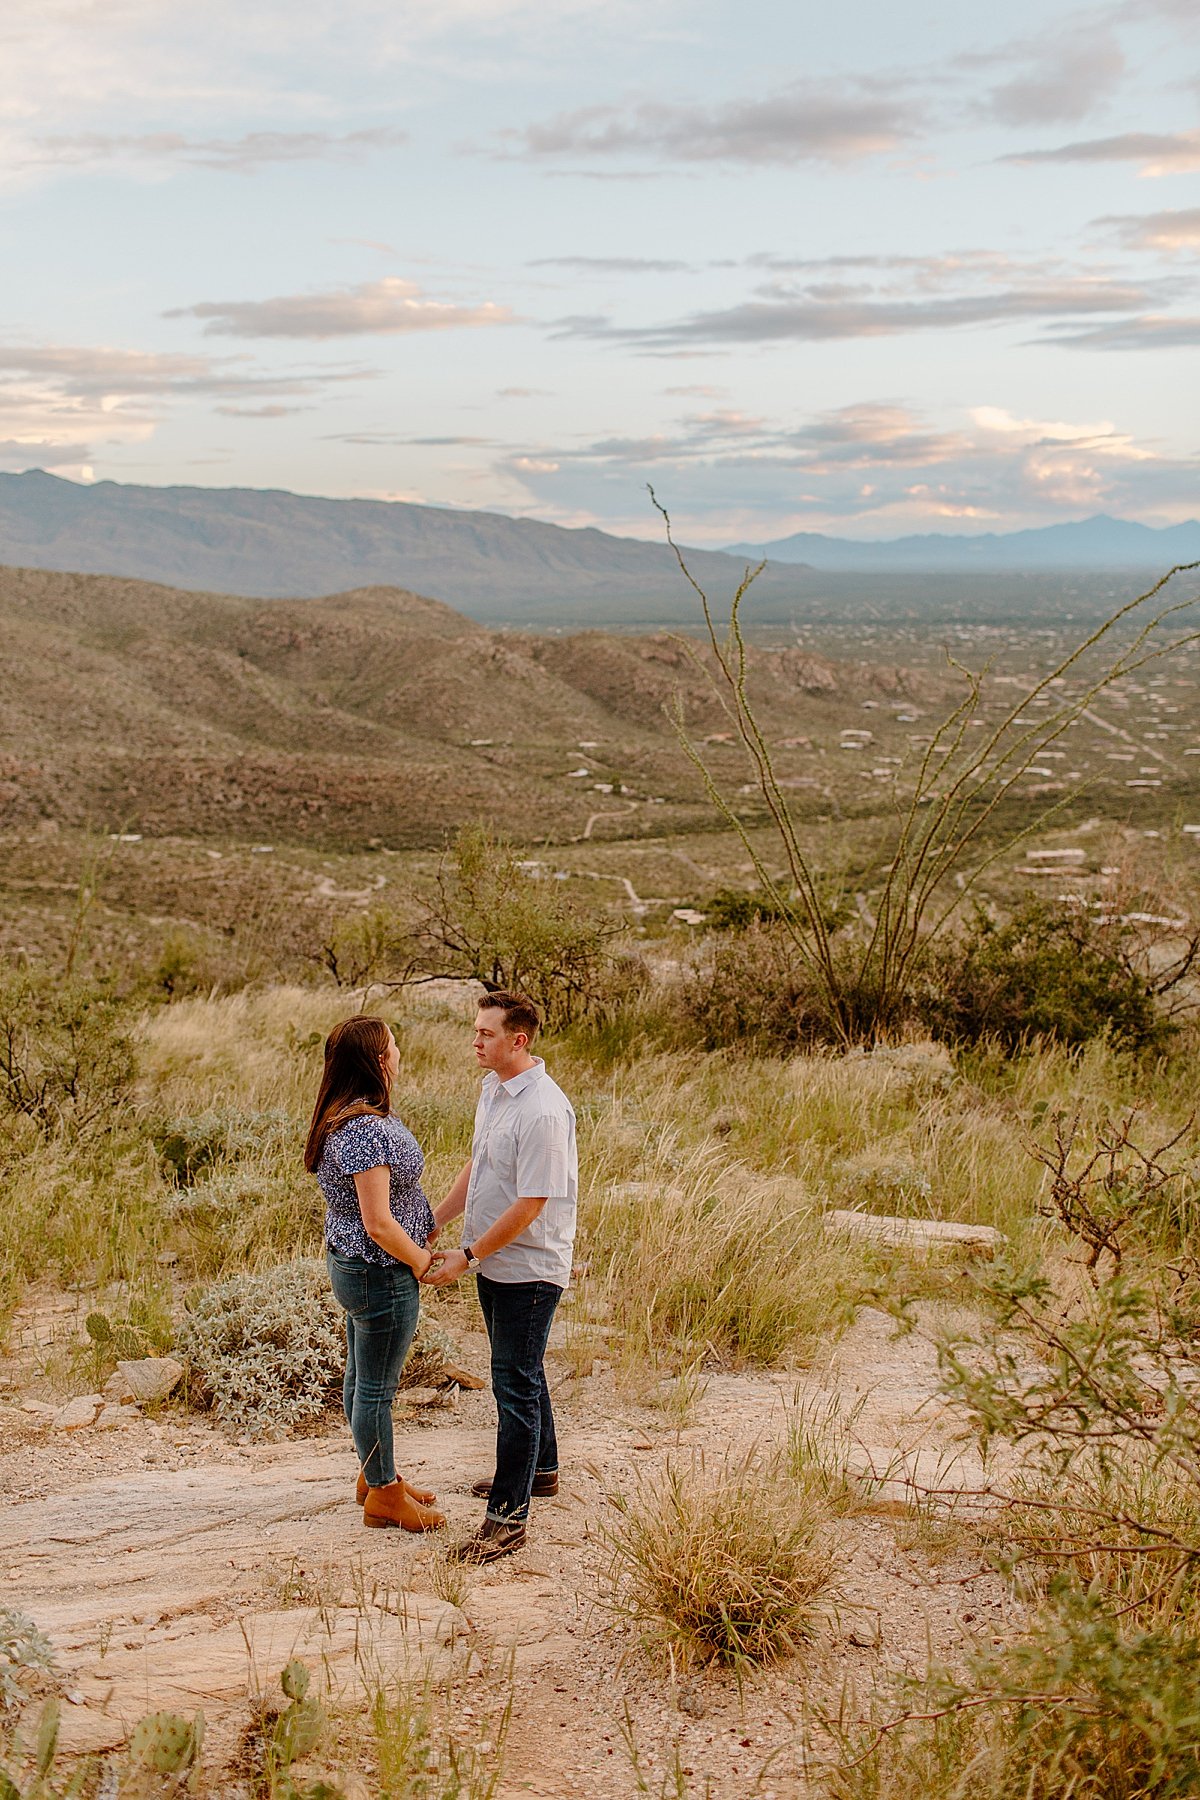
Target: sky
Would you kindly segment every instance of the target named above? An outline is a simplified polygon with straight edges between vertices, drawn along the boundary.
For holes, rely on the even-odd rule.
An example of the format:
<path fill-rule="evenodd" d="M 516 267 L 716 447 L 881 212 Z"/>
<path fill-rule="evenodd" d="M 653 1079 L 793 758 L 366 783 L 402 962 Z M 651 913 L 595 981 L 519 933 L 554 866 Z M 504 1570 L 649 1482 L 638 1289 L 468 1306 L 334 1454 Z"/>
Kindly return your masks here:
<path fill-rule="evenodd" d="M 268 488 L 482 509 L 657 538 L 651 483 L 690 543 L 762 542 L 807 529 L 860 538 L 1020 529 L 1107 512 L 1160 525 L 1200 515 L 1200 20 L 1194 0 L 1120 0 L 1102 7 L 1013 0 L 1004 8 L 944 0 L 655 0 L 336 0 L 2 0 L 0 46 L 0 470 L 41 467 L 74 480 Z"/>

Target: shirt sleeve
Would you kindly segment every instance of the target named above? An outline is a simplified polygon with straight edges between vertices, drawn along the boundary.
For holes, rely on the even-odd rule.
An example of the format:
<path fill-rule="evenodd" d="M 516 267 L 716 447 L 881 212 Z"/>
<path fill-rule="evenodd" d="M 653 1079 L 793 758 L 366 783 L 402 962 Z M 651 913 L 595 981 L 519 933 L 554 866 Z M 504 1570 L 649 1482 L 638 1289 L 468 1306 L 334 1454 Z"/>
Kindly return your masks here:
<path fill-rule="evenodd" d="M 337 1161 L 343 1172 L 350 1176 L 390 1163 L 390 1143 L 382 1120 L 370 1114 L 352 1120 L 338 1131 L 334 1145 Z"/>
<path fill-rule="evenodd" d="M 569 1136 L 567 1120 L 544 1114 L 529 1121 L 520 1129 L 517 1147 L 516 1174 L 516 1189 L 519 1197 L 563 1198 L 567 1196 L 569 1189 Z"/>

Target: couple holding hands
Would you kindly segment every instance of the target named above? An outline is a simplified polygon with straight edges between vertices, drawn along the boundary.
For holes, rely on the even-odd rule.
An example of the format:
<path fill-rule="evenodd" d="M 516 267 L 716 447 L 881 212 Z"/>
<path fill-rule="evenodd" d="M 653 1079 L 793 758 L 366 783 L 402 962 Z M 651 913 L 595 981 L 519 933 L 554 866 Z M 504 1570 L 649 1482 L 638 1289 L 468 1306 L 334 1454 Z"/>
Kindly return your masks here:
<path fill-rule="evenodd" d="M 326 1253 L 333 1293 L 346 1316 L 347 1352 L 342 1400 L 359 1459 L 358 1495 L 365 1525 L 427 1532 L 445 1523 L 434 1493 L 410 1486 L 395 1469 L 391 1405 L 418 1322 L 421 1286 L 445 1286 L 473 1271 L 491 1348 L 491 1378 L 498 1415 L 495 1472 L 471 1488 L 488 1503 L 480 1530 L 447 1552 L 454 1561 L 488 1563 L 523 1546 L 530 1499 L 558 1491 L 558 1452 L 543 1358 L 555 1309 L 570 1278 L 577 1205 L 577 1160 L 574 1112 L 531 1048 L 541 1022 L 535 1006 L 519 993 L 495 992 L 479 1002 L 473 1044 L 476 1061 L 485 1072 L 476 1113 L 471 1157 L 435 1210 L 420 1187 L 425 1158 L 414 1136 L 391 1110 L 391 1091 L 402 1061 L 394 1036 L 382 1019 L 359 1016 L 336 1025 L 326 1041 L 324 1069 L 305 1150 L 305 1168 L 315 1174 L 326 1204 Z M 461 1248 L 435 1249 L 444 1226 L 464 1215 Z"/>

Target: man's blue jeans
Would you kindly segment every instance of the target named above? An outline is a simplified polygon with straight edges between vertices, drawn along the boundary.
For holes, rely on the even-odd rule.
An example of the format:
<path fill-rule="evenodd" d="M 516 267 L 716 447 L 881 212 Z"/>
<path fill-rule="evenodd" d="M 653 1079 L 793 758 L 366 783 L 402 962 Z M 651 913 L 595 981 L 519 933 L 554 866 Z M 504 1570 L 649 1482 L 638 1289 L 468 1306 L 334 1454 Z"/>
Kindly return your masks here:
<path fill-rule="evenodd" d="M 327 1249 L 327 1266 L 335 1299 L 346 1314 L 347 1355 L 342 1400 L 362 1471 L 370 1487 L 390 1485 L 396 1478 L 391 1407 L 401 1371 L 416 1331 L 421 1291 L 414 1273 L 404 1264 L 379 1265 Z"/>
<path fill-rule="evenodd" d="M 486 1516 L 515 1524 L 527 1519 L 534 1474 L 558 1470 L 558 1452 L 554 1420 L 543 1364 L 551 1323 L 563 1290 L 550 1282 L 501 1283 L 476 1275 L 479 1299 L 491 1345 L 492 1386 L 498 1412 L 496 1466 Z"/>

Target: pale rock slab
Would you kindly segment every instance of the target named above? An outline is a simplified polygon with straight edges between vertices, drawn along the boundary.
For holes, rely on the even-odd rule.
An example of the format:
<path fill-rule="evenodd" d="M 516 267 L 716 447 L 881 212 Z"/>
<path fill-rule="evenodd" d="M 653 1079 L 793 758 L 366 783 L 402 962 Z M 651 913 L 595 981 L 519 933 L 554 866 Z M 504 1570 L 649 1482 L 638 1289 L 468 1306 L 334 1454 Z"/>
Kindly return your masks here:
<path fill-rule="evenodd" d="M 141 1405 L 158 1403 L 166 1399 L 183 1378 L 185 1372 L 182 1364 L 172 1357 L 152 1357 L 118 1362 L 116 1372 L 107 1385 L 105 1392 L 107 1398 L 134 1402 Z"/>
<path fill-rule="evenodd" d="M 61 1431 L 75 1431 L 93 1426 L 104 1402 L 102 1394 L 92 1394 L 84 1396 L 78 1396 L 68 1402 L 54 1413 L 50 1421 L 53 1429 Z"/>
<path fill-rule="evenodd" d="M 831 1230 L 876 1241 L 888 1247 L 926 1249 L 944 1246 L 977 1246 L 995 1250 L 1005 1242 L 1004 1234 L 994 1227 L 928 1219 L 876 1214 L 844 1209 L 830 1209 L 824 1215 L 824 1223 Z"/>

